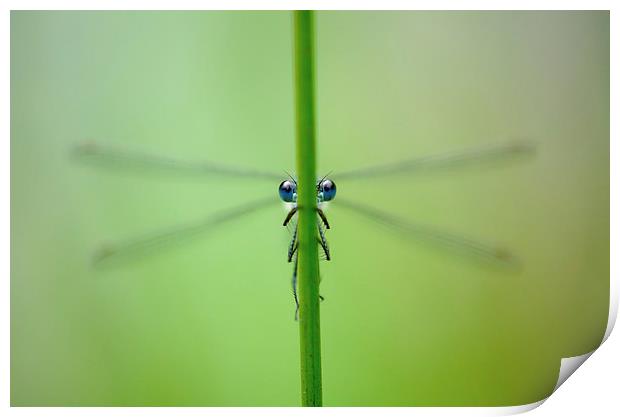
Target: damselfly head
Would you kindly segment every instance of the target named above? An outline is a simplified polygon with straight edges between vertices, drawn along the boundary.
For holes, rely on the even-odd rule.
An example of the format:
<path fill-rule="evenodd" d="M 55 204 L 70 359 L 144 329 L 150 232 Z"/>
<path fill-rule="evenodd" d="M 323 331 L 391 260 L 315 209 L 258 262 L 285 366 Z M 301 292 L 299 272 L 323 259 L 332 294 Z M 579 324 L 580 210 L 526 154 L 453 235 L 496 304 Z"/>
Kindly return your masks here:
<path fill-rule="evenodd" d="M 295 182 L 290 180 L 284 180 L 279 186 L 279 195 L 281 199 L 285 202 L 290 203 L 296 202 L 297 198 L 297 186 Z"/>

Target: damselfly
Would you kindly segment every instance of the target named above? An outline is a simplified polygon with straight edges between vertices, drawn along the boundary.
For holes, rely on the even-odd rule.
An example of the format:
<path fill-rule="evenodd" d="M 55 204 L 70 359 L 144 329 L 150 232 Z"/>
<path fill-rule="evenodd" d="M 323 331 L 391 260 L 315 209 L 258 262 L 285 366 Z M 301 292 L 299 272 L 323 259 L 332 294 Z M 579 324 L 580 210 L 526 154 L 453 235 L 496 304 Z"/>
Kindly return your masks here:
<path fill-rule="evenodd" d="M 404 160 L 384 165 L 379 165 L 327 175 L 317 180 L 317 243 L 320 247 L 325 260 L 330 261 L 332 257 L 325 233 L 331 227 L 324 210 L 327 205 L 337 201 L 338 205 L 404 233 L 414 238 L 465 252 L 480 258 L 504 264 L 513 264 L 516 260 L 508 251 L 499 247 L 427 226 L 413 223 L 371 206 L 336 196 L 337 187 L 335 182 L 393 176 L 413 173 L 417 171 L 512 158 L 533 153 L 533 145 L 520 142 L 489 146 Z M 205 161 L 197 162 L 177 160 L 166 157 L 105 147 L 91 142 L 76 147 L 76 154 L 80 159 L 94 163 L 104 164 L 116 168 L 182 172 L 205 175 L 215 175 L 248 179 L 273 181 L 278 187 L 279 198 L 286 204 L 288 211 L 283 222 L 284 227 L 292 223 L 292 236 L 287 252 L 287 261 L 293 264 L 292 290 L 296 308 L 296 319 L 299 306 L 297 295 L 297 226 L 295 216 L 297 209 L 297 184 L 295 178 L 289 174 L 285 179 L 278 173 L 229 166 Z M 98 264 L 163 244 L 236 219 L 277 202 L 274 196 L 264 198 L 231 208 L 194 223 L 103 248 L 96 253 L 94 261 Z"/>

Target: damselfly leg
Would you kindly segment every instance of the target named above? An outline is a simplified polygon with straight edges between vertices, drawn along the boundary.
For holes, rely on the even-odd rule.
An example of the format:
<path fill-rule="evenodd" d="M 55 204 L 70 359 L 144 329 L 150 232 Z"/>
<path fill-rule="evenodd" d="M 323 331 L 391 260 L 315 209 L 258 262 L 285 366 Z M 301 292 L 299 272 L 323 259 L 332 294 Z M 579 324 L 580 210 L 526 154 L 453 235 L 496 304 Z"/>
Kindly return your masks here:
<path fill-rule="evenodd" d="M 318 241 L 321 246 L 322 247 L 325 258 L 327 261 L 331 260 L 330 253 L 328 245 L 323 228 L 320 223 L 317 224 L 318 228 L 319 236 Z"/>

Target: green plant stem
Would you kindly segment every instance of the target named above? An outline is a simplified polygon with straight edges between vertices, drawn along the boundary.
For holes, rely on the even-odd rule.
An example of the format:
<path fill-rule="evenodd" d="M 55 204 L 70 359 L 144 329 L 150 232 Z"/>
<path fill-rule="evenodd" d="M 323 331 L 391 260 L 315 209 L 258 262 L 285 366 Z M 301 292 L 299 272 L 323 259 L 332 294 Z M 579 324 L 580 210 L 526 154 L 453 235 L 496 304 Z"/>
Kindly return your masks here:
<path fill-rule="evenodd" d="M 316 150 L 315 139 L 314 70 L 314 20 L 312 11 L 294 11 L 294 68 L 296 119 L 296 148 L 298 199 L 298 290 L 300 307 L 299 314 L 301 360 L 301 385 L 303 406 L 322 406 L 320 323 L 318 247 L 316 238 L 317 230 Z"/>

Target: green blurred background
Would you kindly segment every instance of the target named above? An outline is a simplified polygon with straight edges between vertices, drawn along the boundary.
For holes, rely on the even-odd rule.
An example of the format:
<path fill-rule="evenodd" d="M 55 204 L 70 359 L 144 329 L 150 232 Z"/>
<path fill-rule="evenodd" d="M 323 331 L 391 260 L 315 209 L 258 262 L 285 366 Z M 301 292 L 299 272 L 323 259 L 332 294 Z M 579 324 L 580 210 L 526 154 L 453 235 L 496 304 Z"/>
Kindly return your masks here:
<path fill-rule="evenodd" d="M 290 288 L 291 266 L 285 260 L 289 234 L 281 225 L 285 210 L 276 205 L 218 228 L 200 238 L 104 269 L 94 269 L 89 261 L 99 245 L 190 222 L 256 198 L 277 194 L 277 183 L 198 176 L 150 175 L 93 167 L 70 158 L 71 147 L 85 140 L 180 158 L 209 160 L 276 171 L 294 171 L 294 127 L 291 16 L 289 12 L 11 12 L 11 405 L 143 405 L 292 406 L 300 404 L 298 331 Z M 331 406 L 512 405 L 537 401 L 554 389 L 561 357 L 578 355 L 597 347 L 606 326 L 609 294 L 609 13 L 603 12 L 320 12 L 316 15 L 319 172 L 338 171 L 401 159 L 526 138 L 538 146 L 535 157 L 509 163 L 429 171 L 406 177 L 337 183 L 339 196 L 364 202 L 414 221 L 506 246 L 521 259 L 521 268 L 505 268 L 408 239 L 333 204 L 329 209 L 332 261 L 322 263 L 322 324 L 324 403 Z"/>

